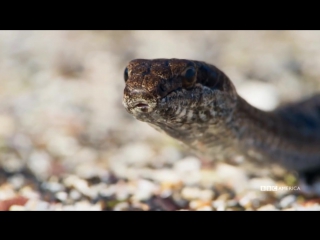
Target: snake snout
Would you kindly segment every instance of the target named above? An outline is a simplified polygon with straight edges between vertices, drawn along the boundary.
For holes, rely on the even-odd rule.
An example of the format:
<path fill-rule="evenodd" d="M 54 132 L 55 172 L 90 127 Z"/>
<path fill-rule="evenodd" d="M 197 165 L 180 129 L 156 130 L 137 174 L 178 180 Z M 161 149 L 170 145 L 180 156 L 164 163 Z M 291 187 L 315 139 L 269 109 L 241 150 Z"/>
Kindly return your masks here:
<path fill-rule="evenodd" d="M 156 101 L 154 97 L 146 91 L 144 90 L 140 90 L 134 89 L 136 90 L 128 91 L 130 90 L 125 91 L 124 100 L 124 104 L 128 110 L 134 113 L 149 113 L 153 111 L 156 106 Z"/>

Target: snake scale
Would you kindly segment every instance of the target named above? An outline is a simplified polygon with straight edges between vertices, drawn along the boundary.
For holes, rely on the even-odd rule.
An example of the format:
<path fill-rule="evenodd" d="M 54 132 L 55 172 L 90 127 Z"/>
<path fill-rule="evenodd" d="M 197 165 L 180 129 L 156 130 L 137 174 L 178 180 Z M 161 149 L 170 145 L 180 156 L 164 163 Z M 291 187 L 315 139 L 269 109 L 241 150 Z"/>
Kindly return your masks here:
<path fill-rule="evenodd" d="M 233 84 L 226 74 L 213 65 L 204 62 L 182 59 L 136 59 L 129 62 L 124 73 L 125 85 L 123 100 L 123 104 L 127 111 L 140 121 L 146 122 L 156 129 L 163 132 L 180 141 L 202 154 L 213 159 L 232 159 L 236 156 L 244 156 L 258 163 L 271 164 L 277 164 L 289 170 L 295 171 L 302 175 L 308 175 L 313 176 L 320 171 L 320 94 L 296 103 L 289 104 L 269 112 L 260 110 L 251 105 L 238 95 Z"/>

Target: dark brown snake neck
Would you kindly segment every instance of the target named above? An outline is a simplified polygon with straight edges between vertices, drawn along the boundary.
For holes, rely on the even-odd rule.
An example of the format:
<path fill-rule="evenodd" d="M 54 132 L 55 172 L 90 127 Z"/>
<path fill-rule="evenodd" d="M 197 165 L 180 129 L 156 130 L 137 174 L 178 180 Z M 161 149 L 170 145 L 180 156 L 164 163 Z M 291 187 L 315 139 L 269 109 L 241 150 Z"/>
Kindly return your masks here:
<path fill-rule="evenodd" d="M 280 108 L 270 112 L 264 112 L 252 106 L 239 96 L 229 78 L 220 70 L 214 66 L 203 62 L 179 59 L 157 59 L 153 60 L 137 59 L 130 62 L 125 71 L 126 86 L 124 90 L 123 103 L 127 111 L 137 119 L 148 123 L 158 130 L 162 131 L 204 154 L 214 159 L 231 158 L 238 155 L 246 156 L 259 162 L 276 163 L 288 169 L 300 172 L 306 172 L 320 169 L 320 94 L 307 100 Z"/>

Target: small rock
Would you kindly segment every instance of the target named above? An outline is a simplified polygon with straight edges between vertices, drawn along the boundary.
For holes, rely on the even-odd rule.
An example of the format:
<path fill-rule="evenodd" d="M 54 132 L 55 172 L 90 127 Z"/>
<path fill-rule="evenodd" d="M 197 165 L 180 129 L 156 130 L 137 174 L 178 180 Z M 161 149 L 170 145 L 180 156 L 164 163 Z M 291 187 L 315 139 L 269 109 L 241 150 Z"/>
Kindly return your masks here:
<path fill-rule="evenodd" d="M 55 196 L 56 196 L 56 198 L 62 202 L 65 202 L 67 200 L 68 196 L 69 195 L 65 192 L 57 192 Z"/>
<path fill-rule="evenodd" d="M 190 200 L 189 207 L 192 209 L 196 210 L 200 208 L 206 207 L 207 209 L 207 207 L 211 208 L 210 203 L 211 202 L 206 201 L 196 200 L 192 200 L 191 202 Z"/>
<path fill-rule="evenodd" d="M 17 205 L 12 205 L 9 210 L 10 211 L 24 211 L 27 209 L 23 206 Z"/>
<path fill-rule="evenodd" d="M 34 151 L 30 156 L 28 160 L 28 166 L 36 175 L 38 177 L 41 179 L 44 179 L 48 177 L 50 173 L 51 167 L 51 159 L 50 155 L 43 151 Z"/>
<path fill-rule="evenodd" d="M 26 186 L 24 187 L 19 191 L 21 195 L 29 199 L 40 199 L 40 193 L 34 190 L 29 186 Z"/>
<path fill-rule="evenodd" d="M 16 174 L 12 176 L 13 177 L 8 178 L 8 182 L 12 184 L 12 186 L 16 189 L 18 189 L 22 187 L 25 181 L 25 177 L 21 174 Z"/>
<path fill-rule="evenodd" d="M 137 189 L 132 198 L 139 201 L 148 199 L 149 198 L 158 190 L 158 188 L 155 184 L 150 181 L 146 180 L 142 179 L 144 180 L 139 180 L 137 184 Z"/>
<path fill-rule="evenodd" d="M 126 202 L 121 202 L 119 203 L 115 206 L 113 210 L 116 211 L 125 211 L 129 209 L 129 204 Z"/>
<path fill-rule="evenodd" d="M 49 203 L 44 201 L 32 199 L 28 201 L 25 206 L 25 209 L 31 211 L 37 211 L 35 210 L 41 211 L 48 210 L 49 208 Z"/>
<path fill-rule="evenodd" d="M 212 211 L 212 207 L 208 206 L 202 206 L 204 207 L 199 207 L 199 208 L 195 210 L 199 211 Z"/>
<path fill-rule="evenodd" d="M 8 137 L 13 134 L 15 127 L 14 119 L 11 116 L 3 114 L 0 114 L 0 137 Z"/>
<path fill-rule="evenodd" d="M 74 189 L 72 189 L 69 194 L 71 199 L 73 199 L 75 201 L 79 200 L 81 198 L 81 194 L 79 193 L 80 192 Z"/>
<path fill-rule="evenodd" d="M 54 192 L 63 191 L 65 187 L 60 183 L 56 182 L 44 182 L 42 185 L 43 188 L 49 190 L 50 192 Z"/>
<path fill-rule="evenodd" d="M 265 211 L 272 210 L 276 211 L 280 209 L 277 209 L 274 205 L 270 204 L 266 204 L 268 205 L 265 205 L 257 209 L 259 211 Z"/>
<path fill-rule="evenodd" d="M 188 172 L 199 171 L 201 167 L 201 164 L 199 159 L 195 157 L 188 157 L 176 162 L 173 167 L 175 171 L 182 172 Z"/>
<path fill-rule="evenodd" d="M 276 186 L 275 180 L 274 182 L 272 179 L 268 178 L 253 178 L 249 180 L 249 185 L 251 189 L 260 191 L 263 187 L 274 186 Z"/>
<path fill-rule="evenodd" d="M 224 211 L 226 207 L 226 202 L 223 200 L 216 200 L 212 202 L 212 207 L 214 208 L 218 211 Z"/>
<path fill-rule="evenodd" d="M 280 203 L 279 204 L 281 208 L 287 208 L 291 206 L 296 200 L 296 197 L 293 195 L 289 195 L 281 199 Z"/>
<path fill-rule="evenodd" d="M 184 187 L 181 192 L 181 196 L 186 199 L 189 200 L 191 200 L 198 199 L 201 191 L 199 188 L 195 187 Z"/>

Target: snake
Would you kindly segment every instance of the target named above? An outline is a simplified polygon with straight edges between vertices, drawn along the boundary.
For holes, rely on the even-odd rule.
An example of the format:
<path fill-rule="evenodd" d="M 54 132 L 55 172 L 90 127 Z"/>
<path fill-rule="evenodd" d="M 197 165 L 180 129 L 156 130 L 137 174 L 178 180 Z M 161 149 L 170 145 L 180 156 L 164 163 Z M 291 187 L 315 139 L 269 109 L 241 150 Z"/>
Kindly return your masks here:
<path fill-rule="evenodd" d="M 123 96 L 123 104 L 126 110 L 136 119 L 147 123 L 157 130 L 163 132 L 186 145 L 191 149 L 213 160 L 235 161 L 239 155 L 259 166 L 274 164 L 295 172 L 302 176 L 308 176 L 306 181 L 311 182 L 314 177 L 320 175 L 320 94 L 295 102 L 285 104 L 271 111 L 263 111 L 253 106 L 238 94 L 234 85 L 227 75 L 215 66 L 202 61 L 183 59 L 134 59 L 128 63 L 124 71 L 125 86 Z"/>

